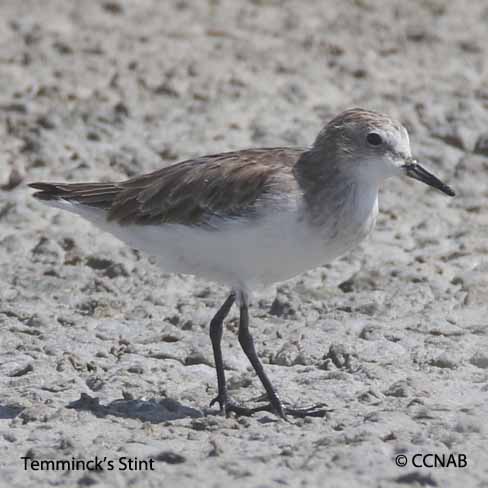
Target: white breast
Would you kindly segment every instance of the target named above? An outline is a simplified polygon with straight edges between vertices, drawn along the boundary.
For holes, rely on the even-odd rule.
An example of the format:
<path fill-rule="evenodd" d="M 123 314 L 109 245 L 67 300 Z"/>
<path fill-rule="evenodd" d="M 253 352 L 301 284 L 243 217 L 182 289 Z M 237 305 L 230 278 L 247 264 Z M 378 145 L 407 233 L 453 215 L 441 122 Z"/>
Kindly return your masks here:
<path fill-rule="evenodd" d="M 273 207 L 255 219 L 227 219 L 214 222 L 215 228 L 174 224 L 154 225 L 135 225 L 121 226 L 113 222 L 107 222 L 102 211 L 66 202 L 58 202 L 55 206 L 77 213 L 120 239 L 131 246 L 155 257 L 164 271 L 197 275 L 215 281 L 246 290 L 256 285 L 267 285 L 289 279 L 298 274 L 326 263 L 354 248 L 372 230 L 377 212 L 377 191 L 370 194 L 361 193 L 360 202 L 350 198 L 339 222 L 333 216 L 318 227 L 311 224 L 305 213 L 303 202 L 299 201 L 286 206 Z"/>
<path fill-rule="evenodd" d="M 369 204 L 369 209 L 359 208 L 354 222 L 350 222 L 334 237 L 329 236 L 326 228 L 316 228 L 311 226 L 303 214 L 303 209 L 299 206 L 273 211 L 256 220 L 232 219 L 221 223 L 218 230 L 203 227 L 168 224 L 161 226 L 135 226 L 121 227 L 110 224 L 108 230 L 130 245 L 155 257 L 164 271 L 191 274 L 230 285 L 235 288 L 249 289 L 256 285 L 267 285 L 289 279 L 300 273 L 331 261 L 355 247 L 372 230 L 377 211 L 377 200 Z"/>

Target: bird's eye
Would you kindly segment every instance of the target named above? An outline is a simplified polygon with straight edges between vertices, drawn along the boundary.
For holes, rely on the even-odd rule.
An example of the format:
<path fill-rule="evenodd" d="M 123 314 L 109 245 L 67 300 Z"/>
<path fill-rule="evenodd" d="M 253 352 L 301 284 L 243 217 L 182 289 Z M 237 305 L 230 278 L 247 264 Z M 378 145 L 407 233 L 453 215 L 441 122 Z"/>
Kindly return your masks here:
<path fill-rule="evenodd" d="M 381 136 L 377 133 L 373 132 L 371 132 L 367 134 L 366 139 L 369 144 L 373 146 L 377 146 L 381 145 L 383 141 Z"/>

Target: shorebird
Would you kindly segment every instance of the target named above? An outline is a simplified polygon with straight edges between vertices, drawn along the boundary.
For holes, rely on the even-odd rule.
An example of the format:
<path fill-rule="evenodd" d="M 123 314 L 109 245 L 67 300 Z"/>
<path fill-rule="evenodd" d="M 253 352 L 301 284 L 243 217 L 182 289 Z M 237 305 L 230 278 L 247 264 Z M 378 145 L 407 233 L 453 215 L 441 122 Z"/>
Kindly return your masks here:
<path fill-rule="evenodd" d="M 133 247 L 155 257 L 165 272 L 194 274 L 227 285 L 230 291 L 228 297 L 210 322 L 210 334 L 217 376 L 218 394 L 209 406 L 217 403 L 224 414 L 234 411 L 237 415 L 248 415 L 261 410 L 269 410 L 284 418 L 288 416 L 324 415 L 322 405 L 301 408 L 285 405 L 280 399 L 259 360 L 249 328 L 248 302 L 253 288 L 287 280 L 300 273 L 327 263 L 353 249 L 372 231 L 378 212 L 378 191 L 384 180 L 396 176 L 409 176 L 452 196 L 455 192 L 412 158 L 408 133 L 400 123 L 380 113 L 357 108 L 346 111 L 333 118 L 319 133 L 311 147 L 305 148 L 280 147 L 249 149 L 206 156 L 177 163 L 150 173 L 113 183 L 32 183 L 30 187 L 40 190 L 33 195 L 48 205 L 78 214 Z M 266 391 L 267 403 L 253 408 L 234 402 L 227 392 L 221 347 L 224 320 L 235 302 L 240 310 L 238 340 Z"/>

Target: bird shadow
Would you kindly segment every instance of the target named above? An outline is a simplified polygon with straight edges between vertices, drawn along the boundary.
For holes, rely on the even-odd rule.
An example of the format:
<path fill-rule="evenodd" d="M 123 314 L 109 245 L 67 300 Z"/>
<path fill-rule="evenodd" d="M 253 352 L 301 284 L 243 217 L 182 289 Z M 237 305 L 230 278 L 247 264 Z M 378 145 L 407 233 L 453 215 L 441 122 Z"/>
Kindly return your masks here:
<path fill-rule="evenodd" d="M 148 400 L 124 399 L 115 400 L 105 405 L 100 404 L 100 400 L 85 393 L 81 393 L 80 398 L 67 405 L 67 408 L 74 409 L 80 411 L 88 411 L 94 414 L 96 417 L 103 418 L 107 416 L 115 416 L 123 418 L 131 418 L 155 424 L 170 421 L 187 418 L 198 418 L 203 416 L 202 412 L 194 408 L 186 406 L 175 400 L 167 398 L 159 400 L 152 399 Z"/>
<path fill-rule="evenodd" d="M 4 420 L 13 419 L 18 415 L 24 410 L 24 407 L 15 405 L 0 405 L 0 420 Z"/>

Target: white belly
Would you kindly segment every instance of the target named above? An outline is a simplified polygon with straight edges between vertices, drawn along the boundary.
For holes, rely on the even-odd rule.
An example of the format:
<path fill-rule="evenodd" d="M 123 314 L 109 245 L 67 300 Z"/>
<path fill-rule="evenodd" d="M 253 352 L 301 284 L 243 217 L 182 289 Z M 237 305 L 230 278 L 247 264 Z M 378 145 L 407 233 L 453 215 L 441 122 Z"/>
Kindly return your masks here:
<path fill-rule="evenodd" d="M 301 272 L 333 259 L 321 243 L 319 237 L 315 238 L 306 232 L 305 225 L 298 222 L 296 214 L 283 214 L 260 220 L 256 223 L 245 222 L 237 220 L 227 222 L 218 230 L 169 224 L 162 227 L 152 226 L 142 227 L 138 225 L 111 231 L 128 244 L 156 257 L 164 271 L 192 274 L 228 284 L 234 287 L 247 287 L 257 284 L 265 285 L 288 279 Z"/>
<path fill-rule="evenodd" d="M 329 262 L 352 249 L 372 230 L 377 212 L 377 194 L 370 201 L 364 202 L 346 218 L 348 225 L 332 220 L 321 226 L 312 226 L 303 214 L 303 206 L 299 204 L 277 209 L 253 220 L 245 219 L 216 220 L 214 228 L 174 224 L 154 225 L 135 225 L 121 226 L 113 222 L 107 222 L 103 211 L 65 202 L 58 202 L 54 206 L 77 213 L 114 235 L 127 244 L 156 258 L 163 271 L 196 275 L 226 284 L 236 289 L 248 289 L 258 285 L 267 285 L 289 279 L 300 273 Z"/>
<path fill-rule="evenodd" d="M 329 262 L 355 247 L 372 230 L 375 215 L 369 215 L 364 222 L 359 225 L 352 226 L 333 238 L 328 237 L 326 228 L 312 228 L 295 208 L 274 213 L 256 221 L 230 220 L 222 224 L 218 230 L 172 224 L 161 226 L 140 226 L 116 227 L 111 224 L 108 230 L 133 247 L 139 249 L 156 258 L 164 271 L 191 274 L 230 285 L 235 288 L 247 289 L 256 285 L 267 285 L 289 279 L 300 273 Z"/>

